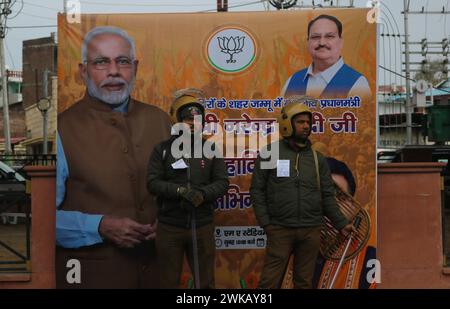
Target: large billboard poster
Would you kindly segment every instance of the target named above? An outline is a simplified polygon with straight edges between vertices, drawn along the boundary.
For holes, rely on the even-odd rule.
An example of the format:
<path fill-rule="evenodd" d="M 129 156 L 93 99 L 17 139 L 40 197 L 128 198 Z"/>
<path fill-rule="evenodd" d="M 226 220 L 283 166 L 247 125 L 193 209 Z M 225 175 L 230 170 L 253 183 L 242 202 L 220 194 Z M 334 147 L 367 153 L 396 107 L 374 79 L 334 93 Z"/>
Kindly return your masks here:
<path fill-rule="evenodd" d="M 63 112 L 85 95 L 85 84 L 78 74 L 83 36 L 96 26 L 114 26 L 124 29 L 136 41 L 136 58 L 140 61 L 132 97 L 168 112 L 175 91 L 185 88 L 195 88 L 202 91 L 207 121 L 212 135 L 216 126 L 220 126 L 228 138 L 247 136 L 244 146 L 233 145 L 225 157 L 230 184 L 227 194 L 217 200 L 215 212 L 216 264 L 216 288 L 255 288 L 264 262 L 264 250 L 267 240 L 263 229 L 258 226 L 252 206 L 249 191 L 257 150 L 275 137 L 274 125 L 282 107 L 291 99 L 304 95 L 313 98 L 308 104 L 313 113 L 312 133 L 310 139 L 316 150 L 346 166 L 345 172 L 339 168 L 332 172 L 345 178 L 338 195 L 339 204 L 345 215 L 351 219 L 357 216 L 361 217 L 357 236 L 350 246 L 343 264 L 338 263 L 346 244 L 344 238 L 337 244 L 324 239 L 322 249 L 327 247 L 326 260 L 317 261 L 314 283 L 317 288 L 328 288 L 338 269 L 333 288 L 366 288 L 372 286 L 366 281 L 367 273 L 374 266 L 369 261 L 375 258 L 376 236 L 376 101 L 376 24 L 367 21 L 367 9 L 317 9 L 267 12 L 81 15 L 81 23 L 67 21 L 65 15 L 60 15 L 58 22 L 58 113 Z M 339 42 L 333 47 L 333 34 L 321 31 L 308 37 L 308 23 L 316 17 L 323 14 L 334 16 L 342 25 Z M 313 61 L 328 52 L 341 56 L 331 72 L 315 75 Z M 188 287 L 192 276 L 186 264 L 181 285 Z M 291 287 L 291 270 L 288 265 L 283 286 Z M 255 144 L 247 142 L 256 136 L 261 139 Z"/>

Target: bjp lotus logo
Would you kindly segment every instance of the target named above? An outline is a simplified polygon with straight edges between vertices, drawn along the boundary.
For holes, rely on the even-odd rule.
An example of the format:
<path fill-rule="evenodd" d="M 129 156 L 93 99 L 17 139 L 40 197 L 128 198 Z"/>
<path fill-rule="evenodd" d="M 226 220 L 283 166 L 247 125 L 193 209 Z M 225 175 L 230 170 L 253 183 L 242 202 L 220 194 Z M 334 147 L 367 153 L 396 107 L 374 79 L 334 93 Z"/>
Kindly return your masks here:
<path fill-rule="evenodd" d="M 230 58 L 225 61 L 228 63 L 235 63 L 236 61 L 237 60 L 233 59 L 233 55 L 239 53 L 243 51 L 245 36 L 241 36 L 243 37 L 217 37 L 220 50 L 222 52 L 230 55 Z"/>
<path fill-rule="evenodd" d="M 205 53 L 208 61 L 214 68 L 226 73 L 235 73 L 240 72 L 248 68 L 254 61 L 257 54 L 256 41 L 253 35 L 248 31 L 240 27 L 227 26 L 215 31 L 210 35 L 206 46 Z"/>

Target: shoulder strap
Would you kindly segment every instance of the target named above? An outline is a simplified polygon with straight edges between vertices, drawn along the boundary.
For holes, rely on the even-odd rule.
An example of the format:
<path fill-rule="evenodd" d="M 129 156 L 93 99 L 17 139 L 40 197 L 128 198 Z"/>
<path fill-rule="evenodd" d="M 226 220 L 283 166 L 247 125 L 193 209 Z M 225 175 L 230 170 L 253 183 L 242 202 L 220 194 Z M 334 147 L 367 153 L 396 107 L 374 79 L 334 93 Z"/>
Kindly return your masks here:
<path fill-rule="evenodd" d="M 171 149 L 171 139 L 168 140 L 162 143 L 162 161 L 164 164 L 167 159 Z"/>
<path fill-rule="evenodd" d="M 319 169 L 319 165 L 317 156 L 317 152 L 313 149 L 312 149 L 314 160 L 315 167 L 316 173 L 317 183 L 319 191 L 321 191 L 320 178 Z"/>

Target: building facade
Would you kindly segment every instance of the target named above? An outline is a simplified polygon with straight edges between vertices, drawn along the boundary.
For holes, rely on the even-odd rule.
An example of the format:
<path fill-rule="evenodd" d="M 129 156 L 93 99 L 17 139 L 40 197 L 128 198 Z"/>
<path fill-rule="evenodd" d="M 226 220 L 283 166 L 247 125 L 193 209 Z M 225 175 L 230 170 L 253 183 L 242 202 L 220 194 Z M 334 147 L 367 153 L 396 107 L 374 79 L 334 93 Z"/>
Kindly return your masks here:
<path fill-rule="evenodd" d="M 57 67 L 57 46 L 54 33 L 47 37 L 23 41 L 23 98 L 25 114 L 26 132 L 26 138 L 22 143 L 26 148 L 27 154 L 38 154 L 43 152 L 43 127 L 44 125 L 42 112 L 38 108 L 38 103 L 45 95 L 44 87 L 45 83 L 45 78 L 47 78 L 47 95 L 51 102 L 50 107 L 47 113 L 48 125 L 48 153 L 56 153 L 56 146 L 55 142 L 56 138 L 57 81 L 56 77 Z"/>

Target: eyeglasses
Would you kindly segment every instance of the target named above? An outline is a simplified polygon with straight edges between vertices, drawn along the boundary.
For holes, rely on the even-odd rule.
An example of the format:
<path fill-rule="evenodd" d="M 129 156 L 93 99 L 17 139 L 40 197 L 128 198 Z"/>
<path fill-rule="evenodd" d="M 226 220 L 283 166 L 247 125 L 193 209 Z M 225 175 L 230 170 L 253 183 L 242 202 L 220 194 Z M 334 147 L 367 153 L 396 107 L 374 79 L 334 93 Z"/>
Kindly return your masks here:
<path fill-rule="evenodd" d="M 97 58 L 92 60 L 88 60 L 84 62 L 92 65 L 94 69 L 99 70 L 105 70 L 109 68 L 110 68 L 112 61 L 114 61 L 118 68 L 121 69 L 127 69 L 131 68 L 135 61 L 127 57 L 119 57 L 113 60 L 110 59 L 105 57 L 100 57 L 102 58 Z"/>
<path fill-rule="evenodd" d="M 309 38 L 309 40 L 314 41 L 318 41 L 323 37 L 325 41 L 330 41 L 338 37 L 338 34 L 336 33 L 328 33 L 323 36 L 319 34 L 312 34 Z"/>

